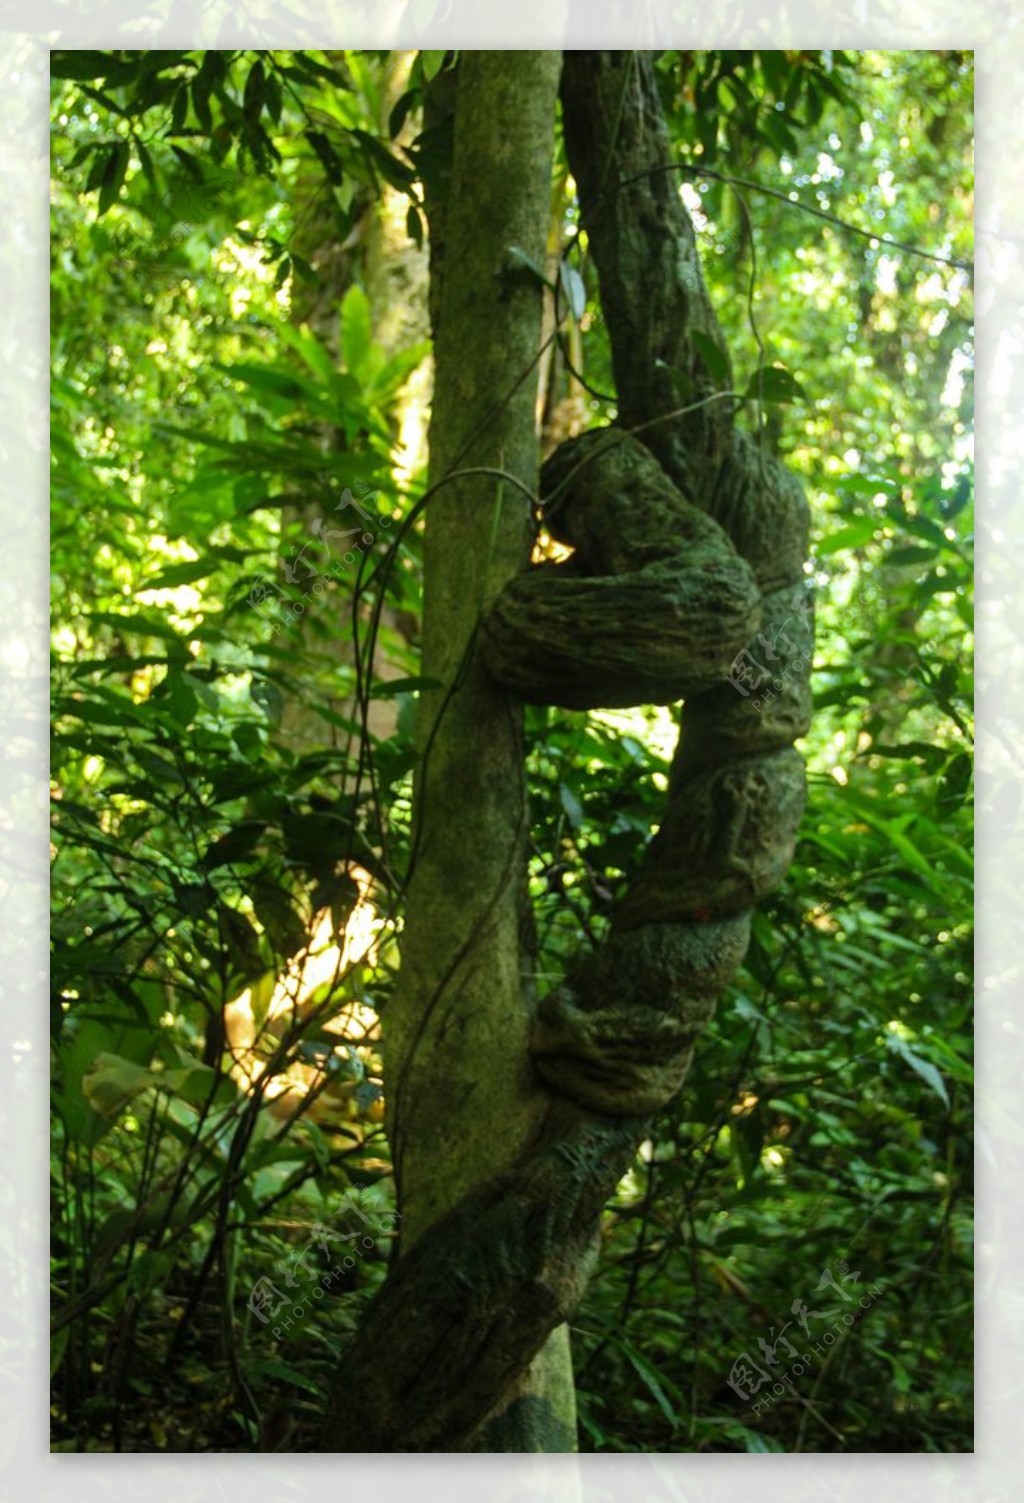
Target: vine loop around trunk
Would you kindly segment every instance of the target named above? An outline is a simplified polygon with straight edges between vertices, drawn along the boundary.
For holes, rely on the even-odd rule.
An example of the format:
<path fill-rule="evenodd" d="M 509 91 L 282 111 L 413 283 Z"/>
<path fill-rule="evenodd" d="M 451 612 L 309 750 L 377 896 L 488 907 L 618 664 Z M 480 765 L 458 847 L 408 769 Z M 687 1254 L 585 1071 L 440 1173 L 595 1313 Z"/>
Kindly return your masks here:
<path fill-rule="evenodd" d="M 543 468 L 540 499 L 551 531 L 575 551 L 563 565 L 543 564 L 507 579 L 484 609 L 477 639 L 480 660 L 494 680 L 520 699 L 579 710 L 686 701 L 662 822 L 613 914 L 609 933 L 537 1007 L 529 1043 L 533 1062 L 550 1099 L 542 1131 L 502 1174 L 477 1185 L 400 1255 L 346 1354 L 324 1433 L 328 1450 L 488 1450 L 489 1425 L 527 1403 L 523 1375 L 551 1333 L 571 1315 L 584 1289 L 600 1211 L 649 1129 L 649 1117 L 680 1089 L 697 1035 L 747 951 L 753 905 L 782 878 L 792 854 L 805 796 L 803 761 L 791 744 L 809 727 L 813 616 L 804 574 L 809 513 L 799 481 L 735 424 L 727 352 L 702 280 L 692 226 L 679 197 L 650 59 L 644 54 L 578 52 L 564 54 L 562 101 L 567 152 L 600 282 L 618 398 L 619 425 L 582 435 L 558 449 Z M 680 380 L 691 395 L 678 411 Z"/>

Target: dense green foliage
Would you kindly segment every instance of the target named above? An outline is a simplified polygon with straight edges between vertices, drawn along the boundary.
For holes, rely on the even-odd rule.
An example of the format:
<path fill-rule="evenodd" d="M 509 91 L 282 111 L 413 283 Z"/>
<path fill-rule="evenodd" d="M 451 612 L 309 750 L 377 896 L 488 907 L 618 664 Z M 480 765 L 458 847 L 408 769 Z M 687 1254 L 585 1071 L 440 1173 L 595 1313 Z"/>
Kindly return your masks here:
<path fill-rule="evenodd" d="M 423 52 L 396 107 L 384 108 L 381 54 L 54 53 L 53 146 L 53 1227 L 55 1444 L 70 1449 L 295 1449 L 309 1444 L 336 1349 L 380 1278 L 393 1234 L 378 1029 L 398 963 L 403 891 L 414 856 L 409 831 L 424 482 L 395 460 L 406 379 L 429 352 L 381 350 L 363 277 L 340 289 L 328 334 L 302 321 L 303 298 L 322 281 L 303 226 L 323 214 L 337 243 L 355 243 L 384 186 L 409 195 L 407 234 L 422 238 L 418 207 L 439 157 L 429 132 L 405 152 L 388 138 L 417 117 L 422 81 L 452 62 Z M 700 1043 L 682 1100 L 657 1125 L 606 1214 L 599 1264 L 575 1327 L 582 1446 L 603 1450 L 965 1450 L 970 1444 L 971 964 L 971 62 L 952 53 L 665 53 L 659 61 L 666 108 L 740 391 L 756 376 L 768 433 L 807 482 L 815 518 L 818 628 L 808 814 L 790 877 L 760 913 L 748 962 Z M 675 729 L 669 712 L 531 713 L 529 768 L 540 984 L 601 929 L 610 899 L 656 820 Z M 568 250 L 562 340 L 596 423 L 614 412 L 607 342 L 564 168 L 553 185 L 554 224 Z M 800 1354 L 869 1285 L 872 1302 L 781 1395 L 755 1409 L 728 1384 L 737 1358 L 789 1340 Z M 267 1320 L 258 1281 L 270 1279 L 291 1326 Z"/>

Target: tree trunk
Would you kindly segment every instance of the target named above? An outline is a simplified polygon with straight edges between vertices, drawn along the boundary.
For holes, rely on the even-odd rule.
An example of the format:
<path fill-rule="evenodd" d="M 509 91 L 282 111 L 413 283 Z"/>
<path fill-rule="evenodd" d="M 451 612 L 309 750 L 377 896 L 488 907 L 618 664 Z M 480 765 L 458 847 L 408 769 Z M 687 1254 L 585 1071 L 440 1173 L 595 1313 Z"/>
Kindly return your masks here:
<path fill-rule="evenodd" d="M 450 189 L 431 217 L 436 383 L 429 441 L 431 485 L 468 466 L 504 469 L 514 481 L 476 475 L 448 482 L 427 502 L 422 673 L 444 686 L 425 697 L 419 731 L 423 762 L 417 791 L 415 868 L 408 895 L 399 990 L 385 1020 L 391 1133 L 400 1208 L 402 1254 L 473 1186 L 493 1178 L 536 1132 L 547 1100 L 529 1065 L 521 938 L 524 930 L 527 815 L 523 763 L 522 709 L 485 672 L 473 652 L 477 620 L 484 603 L 529 562 L 538 466 L 534 404 L 543 289 L 509 255 L 514 245 L 542 263 L 548 221 L 558 53 L 467 53 L 459 64 Z M 571 1449 L 574 1435 L 571 1370 L 565 1337 L 556 1340 L 521 1386 L 524 1393 L 559 1391 L 559 1434 L 535 1434 L 519 1404 L 516 1432 L 501 1435 L 494 1419 L 486 1449 Z"/>

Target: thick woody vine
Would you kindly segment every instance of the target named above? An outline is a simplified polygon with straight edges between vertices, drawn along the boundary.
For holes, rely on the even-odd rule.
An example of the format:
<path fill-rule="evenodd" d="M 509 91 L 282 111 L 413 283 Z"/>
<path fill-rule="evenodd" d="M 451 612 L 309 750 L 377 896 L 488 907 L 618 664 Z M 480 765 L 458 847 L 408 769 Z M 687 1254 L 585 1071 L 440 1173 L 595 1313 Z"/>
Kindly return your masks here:
<path fill-rule="evenodd" d="M 486 1417 L 583 1293 L 599 1210 L 633 1156 L 649 1115 L 667 1105 L 683 1083 L 695 1039 L 746 952 L 753 906 L 782 878 L 791 859 L 805 794 L 803 759 L 791 744 L 808 729 L 812 620 L 804 579 L 809 516 L 800 484 L 756 439 L 736 428 L 728 357 L 701 275 L 692 226 L 679 197 L 652 73 L 643 54 L 566 53 L 562 89 L 565 137 L 612 346 L 619 420 L 562 444 L 543 467 L 540 500 L 548 532 L 574 550 L 566 563 L 537 565 L 504 586 L 483 612 L 476 647 L 492 677 L 522 700 L 575 710 L 686 702 L 661 826 L 614 912 L 609 933 L 537 1007 L 530 1053 L 552 1101 L 542 1138 L 500 1178 L 472 1192 L 398 1260 L 345 1358 L 354 1382 L 329 1414 L 322 1445 L 329 1450 L 486 1450 Z"/>

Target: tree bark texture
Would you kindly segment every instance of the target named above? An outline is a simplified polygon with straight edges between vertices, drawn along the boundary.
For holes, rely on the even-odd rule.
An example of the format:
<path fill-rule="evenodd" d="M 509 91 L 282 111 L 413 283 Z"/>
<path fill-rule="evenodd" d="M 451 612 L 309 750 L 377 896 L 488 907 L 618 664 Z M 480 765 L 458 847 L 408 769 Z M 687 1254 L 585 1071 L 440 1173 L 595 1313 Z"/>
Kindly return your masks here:
<path fill-rule="evenodd" d="M 416 796 L 416 856 L 406 911 L 400 988 L 385 1020 L 390 1123 L 401 1216 L 401 1261 L 425 1231 L 477 1184 L 489 1182 L 538 1131 L 548 1100 L 530 1065 L 522 944 L 528 823 L 523 764 L 522 709 L 484 670 L 473 648 L 480 612 L 487 599 L 529 564 L 539 460 L 535 407 L 543 290 L 509 256 L 512 245 L 541 261 L 547 234 L 559 57 L 550 53 L 467 53 L 453 78 L 442 74 L 429 119 L 443 135 L 447 93 L 455 90 L 450 176 L 429 199 L 436 381 L 430 432 L 430 484 L 461 470 L 483 466 L 504 469 L 519 484 L 473 475 L 447 481 L 427 503 L 422 673 L 442 686 L 426 696 L 419 729 L 422 761 Z M 543 1392 L 544 1404 L 517 1405 L 516 1439 L 497 1433 L 507 1422 L 491 1416 L 489 1449 L 572 1449 L 575 1426 L 569 1348 L 563 1332 L 505 1399 L 504 1409 Z"/>

